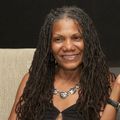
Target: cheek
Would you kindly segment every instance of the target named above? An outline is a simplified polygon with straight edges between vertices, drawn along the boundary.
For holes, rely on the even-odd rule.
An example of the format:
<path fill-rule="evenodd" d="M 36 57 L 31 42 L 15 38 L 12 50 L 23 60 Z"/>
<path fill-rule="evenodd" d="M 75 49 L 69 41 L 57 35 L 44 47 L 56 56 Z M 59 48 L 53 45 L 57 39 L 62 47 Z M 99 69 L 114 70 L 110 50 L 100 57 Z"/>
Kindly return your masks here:
<path fill-rule="evenodd" d="M 82 40 L 80 43 L 76 43 L 76 46 L 80 49 L 78 50 L 82 50 L 83 52 L 84 48 L 84 42 Z"/>
<path fill-rule="evenodd" d="M 82 48 L 84 51 L 84 44 L 83 42 L 81 46 Z"/>
<path fill-rule="evenodd" d="M 84 51 L 84 41 L 82 39 L 81 43 L 81 47 Z"/>
<path fill-rule="evenodd" d="M 52 52 L 55 57 L 57 55 L 59 50 L 59 46 L 55 44 L 52 44 L 51 49 Z"/>
<path fill-rule="evenodd" d="M 57 53 L 61 50 L 62 46 L 62 43 L 52 43 L 51 48 L 53 52 L 53 53 Z"/>

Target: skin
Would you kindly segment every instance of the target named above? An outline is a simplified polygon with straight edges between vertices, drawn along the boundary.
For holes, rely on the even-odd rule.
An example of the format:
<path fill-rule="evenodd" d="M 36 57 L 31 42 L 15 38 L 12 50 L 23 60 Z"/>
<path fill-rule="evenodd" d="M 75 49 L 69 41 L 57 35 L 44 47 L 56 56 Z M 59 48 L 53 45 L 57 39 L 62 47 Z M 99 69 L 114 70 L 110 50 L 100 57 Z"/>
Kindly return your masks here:
<path fill-rule="evenodd" d="M 53 26 L 52 35 L 51 47 L 53 55 L 54 55 L 55 59 L 58 64 L 58 68 L 55 77 L 55 81 L 54 86 L 59 90 L 63 91 L 67 91 L 72 87 L 73 87 L 79 82 L 80 78 L 80 67 L 79 67 L 82 62 L 84 47 L 84 43 L 81 32 L 81 28 L 80 27 L 75 20 L 70 19 L 65 17 L 55 22 Z M 55 107 L 61 112 L 72 105 L 76 103 L 76 101 L 78 98 L 78 92 L 77 92 L 73 95 L 68 96 L 65 100 L 62 99 L 58 96 L 54 95 L 53 98 L 53 102 Z"/>
<path fill-rule="evenodd" d="M 8 119 L 9 120 L 16 120 L 16 115 L 15 108 L 17 103 L 18 103 L 20 96 L 21 96 L 26 85 L 26 83 L 29 77 L 29 75 L 30 74 L 26 73 L 21 81 L 21 82 L 17 91 L 17 92 L 14 104 L 13 105 L 10 115 Z"/>
<path fill-rule="evenodd" d="M 53 26 L 52 35 L 52 44 L 51 42 L 52 50 L 53 54 L 60 68 L 61 69 L 65 69 L 69 71 L 76 69 L 76 68 L 79 69 L 79 65 L 81 64 L 83 55 L 84 45 L 82 34 L 83 33 L 80 33 L 79 29 L 81 30 L 76 21 L 69 18 L 64 18 L 55 22 Z"/>
<path fill-rule="evenodd" d="M 120 102 L 120 74 L 119 74 L 116 79 L 112 87 L 112 91 L 110 95 L 110 99 L 112 99 L 112 100 Z M 108 104 L 107 104 L 102 115 L 101 120 L 116 120 L 116 116 L 117 114 L 116 109 L 112 106 Z"/>
<path fill-rule="evenodd" d="M 55 77 L 54 87 L 61 91 L 67 91 L 72 87 L 73 87 L 79 82 L 80 78 L 80 68 L 79 66 L 81 65 L 84 51 L 84 41 L 81 35 L 82 31 L 80 27 L 76 21 L 65 17 L 61 19 L 56 21 L 53 26 L 52 34 L 51 47 L 52 52 L 55 58 L 58 65 L 56 72 Z M 53 96 L 53 103 L 56 108 L 61 112 L 65 110 L 67 108 L 75 104 L 79 96 L 77 91 L 75 94 L 71 95 L 65 99 L 64 100 L 59 97 L 60 96 L 54 95 Z M 11 113 L 8 119 L 9 120 L 16 120 L 15 106 L 19 100 L 19 99 L 22 94 L 27 81 L 29 77 L 29 74 L 26 74 L 23 78 L 19 87 L 18 90 L 16 97 L 15 102 L 12 109 Z M 100 115 L 102 116 L 100 120 L 116 120 L 116 111 L 114 107 L 110 105 L 107 104 L 102 114 Z M 120 75 L 118 75 L 118 76 L 114 83 L 112 87 L 112 91 L 110 95 L 110 98 L 116 101 L 120 101 Z M 57 120 L 62 120 L 62 114 L 59 114 Z"/>

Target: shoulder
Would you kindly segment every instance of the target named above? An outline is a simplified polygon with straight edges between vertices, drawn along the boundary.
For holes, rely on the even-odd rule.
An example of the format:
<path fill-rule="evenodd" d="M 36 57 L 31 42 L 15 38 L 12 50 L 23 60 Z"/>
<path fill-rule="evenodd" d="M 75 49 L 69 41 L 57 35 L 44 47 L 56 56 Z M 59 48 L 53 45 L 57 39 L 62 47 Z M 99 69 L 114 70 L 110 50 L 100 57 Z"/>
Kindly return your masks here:
<path fill-rule="evenodd" d="M 26 73 L 23 77 L 21 81 L 20 86 L 23 85 L 21 86 L 25 86 L 27 81 L 28 81 L 29 77 L 29 73 Z"/>
<path fill-rule="evenodd" d="M 109 79 L 111 88 L 113 88 L 114 84 L 116 80 L 116 75 L 114 73 L 110 72 L 109 75 Z"/>
<path fill-rule="evenodd" d="M 112 83 L 112 89 L 113 87 L 114 86 L 119 86 L 120 88 L 120 74 L 118 75 L 117 75 Z"/>
<path fill-rule="evenodd" d="M 20 94 L 21 97 L 22 94 L 24 89 L 29 78 L 29 73 L 26 73 L 23 77 L 20 84 L 18 89 L 18 93 L 16 94 Z"/>
<path fill-rule="evenodd" d="M 16 114 L 15 109 L 18 102 L 23 93 L 24 89 L 26 85 L 27 80 L 28 82 L 29 77 L 29 73 L 26 73 L 23 77 L 19 86 L 17 92 L 14 104 L 12 108 L 12 110 L 8 119 L 9 120 L 16 120 Z"/>

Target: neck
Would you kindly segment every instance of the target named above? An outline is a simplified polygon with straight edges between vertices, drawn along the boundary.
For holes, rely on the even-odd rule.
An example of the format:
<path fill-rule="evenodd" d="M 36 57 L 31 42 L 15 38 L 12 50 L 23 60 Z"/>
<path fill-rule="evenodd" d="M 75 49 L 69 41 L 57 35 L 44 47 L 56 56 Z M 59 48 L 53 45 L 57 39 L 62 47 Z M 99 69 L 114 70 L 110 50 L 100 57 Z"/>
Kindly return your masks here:
<path fill-rule="evenodd" d="M 77 84 L 79 82 L 80 78 L 80 69 L 71 70 L 67 70 L 60 68 L 62 69 L 58 69 L 55 76 L 55 80 L 56 80 L 64 84 L 70 83 L 71 84 Z"/>

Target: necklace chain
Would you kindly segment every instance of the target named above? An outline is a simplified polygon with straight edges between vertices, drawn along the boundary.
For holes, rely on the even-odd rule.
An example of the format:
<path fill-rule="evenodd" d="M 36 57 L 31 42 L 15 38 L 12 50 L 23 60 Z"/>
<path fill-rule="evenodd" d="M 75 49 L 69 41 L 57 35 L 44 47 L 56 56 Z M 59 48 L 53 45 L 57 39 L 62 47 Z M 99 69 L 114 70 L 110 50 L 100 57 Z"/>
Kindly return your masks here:
<path fill-rule="evenodd" d="M 66 98 L 71 94 L 75 94 L 78 88 L 79 90 L 80 86 L 79 84 L 76 84 L 75 87 L 71 88 L 67 91 L 59 91 L 59 90 L 55 88 L 53 91 L 54 96 L 55 95 L 59 95 L 61 97 L 59 98 L 65 99 Z"/>

